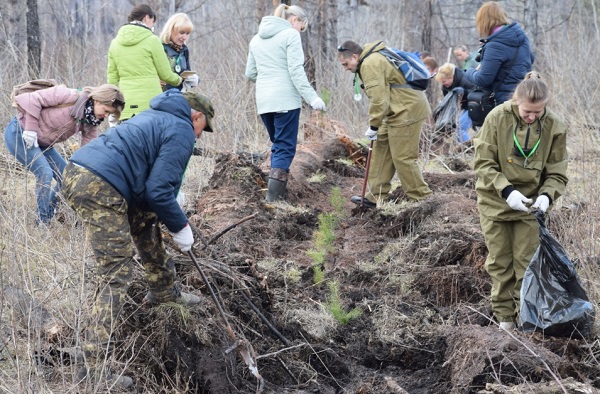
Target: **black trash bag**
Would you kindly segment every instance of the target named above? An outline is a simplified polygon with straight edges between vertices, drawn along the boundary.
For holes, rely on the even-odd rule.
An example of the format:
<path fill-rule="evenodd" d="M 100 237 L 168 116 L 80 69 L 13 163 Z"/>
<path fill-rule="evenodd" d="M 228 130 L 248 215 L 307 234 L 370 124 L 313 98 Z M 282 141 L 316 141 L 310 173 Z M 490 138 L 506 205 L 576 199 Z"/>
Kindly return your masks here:
<path fill-rule="evenodd" d="M 524 275 L 520 295 L 520 308 L 519 321 L 523 331 L 539 331 L 547 335 L 554 336 L 584 338 L 590 336 L 593 328 L 595 313 L 586 293 L 581 284 L 574 266 L 569 259 L 565 250 L 550 233 L 545 225 L 545 215 L 540 211 L 536 211 L 535 216 L 539 224 L 539 230 L 540 244 L 529 265 Z"/>
<path fill-rule="evenodd" d="M 459 113 L 460 99 L 464 91 L 462 88 L 455 88 L 447 94 L 443 98 L 433 112 L 433 118 L 435 121 L 435 131 L 444 133 L 445 134 L 452 134 L 453 130 L 457 127 Z"/>

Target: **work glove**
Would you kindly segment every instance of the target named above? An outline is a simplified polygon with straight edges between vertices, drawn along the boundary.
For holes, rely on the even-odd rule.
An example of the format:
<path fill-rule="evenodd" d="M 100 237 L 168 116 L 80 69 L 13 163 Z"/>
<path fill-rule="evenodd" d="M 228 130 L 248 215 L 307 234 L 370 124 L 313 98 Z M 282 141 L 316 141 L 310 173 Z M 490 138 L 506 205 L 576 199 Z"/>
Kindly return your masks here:
<path fill-rule="evenodd" d="M 377 135 L 378 131 L 377 130 L 373 130 L 370 126 L 369 129 L 365 132 L 365 136 L 370 140 L 372 141 L 376 141 L 377 139 Z"/>
<path fill-rule="evenodd" d="M 186 252 L 190 251 L 194 241 L 193 233 L 189 224 L 185 224 L 187 225 L 180 231 L 173 234 L 173 240 L 178 246 L 182 252 Z"/>
<path fill-rule="evenodd" d="M 37 132 L 33 131 L 29 131 L 25 130 L 22 134 L 22 137 L 25 143 L 27 149 L 30 149 L 34 147 L 39 147 L 37 136 Z"/>
<path fill-rule="evenodd" d="M 108 117 L 108 123 L 110 128 L 114 127 L 116 126 L 118 121 L 115 115 L 114 114 L 110 114 Z"/>
<path fill-rule="evenodd" d="M 326 106 L 324 102 L 320 97 L 317 97 L 313 100 L 312 100 L 310 104 L 313 110 L 320 110 L 324 111 L 326 110 Z"/>
<path fill-rule="evenodd" d="M 532 203 L 532 199 L 526 197 L 517 190 L 513 190 L 509 195 L 506 200 L 508 204 L 512 209 L 527 212 L 529 211 L 527 207 L 523 204 L 528 202 L 528 204 Z"/>
<path fill-rule="evenodd" d="M 184 79 L 183 84 L 182 92 L 186 92 L 190 89 L 197 86 L 199 82 L 199 78 L 197 74 L 194 74 L 189 76 Z"/>
<path fill-rule="evenodd" d="M 176 200 L 181 208 L 183 209 L 186 202 L 186 197 L 184 192 L 180 191 L 179 191 L 176 197 Z"/>
<path fill-rule="evenodd" d="M 541 194 L 536 200 L 532 207 L 533 209 L 537 209 L 544 213 L 545 213 L 549 206 L 550 202 L 548 196 Z"/>

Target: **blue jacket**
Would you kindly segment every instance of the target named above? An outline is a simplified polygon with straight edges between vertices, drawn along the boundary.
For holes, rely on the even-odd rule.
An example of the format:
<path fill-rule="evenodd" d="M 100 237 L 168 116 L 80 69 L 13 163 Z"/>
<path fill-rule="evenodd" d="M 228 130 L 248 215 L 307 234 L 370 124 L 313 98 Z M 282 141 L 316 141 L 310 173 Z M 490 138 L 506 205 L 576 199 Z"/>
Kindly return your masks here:
<path fill-rule="evenodd" d="M 467 79 L 479 87 L 491 90 L 499 78 L 506 73 L 505 69 L 509 68 L 515 55 L 517 48 L 520 48 L 518 55 L 512 67 L 504 79 L 497 84 L 495 91 L 497 105 L 511 98 L 517 84 L 525 77 L 526 73 L 530 71 L 534 60 L 534 56 L 531 51 L 528 38 L 517 22 L 507 25 L 485 39 L 484 45 L 481 50 L 480 69 L 468 69 L 465 73 Z"/>
<path fill-rule="evenodd" d="M 189 48 L 184 44 L 180 52 L 177 52 L 168 44 L 163 43 L 163 47 L 168 58 L 172 70 L 179 75 L 184 71 L 191 71 L 191 68 L 189 56 Z M 173 88 L 181 89 L 183 85 L 175 86 L 171 85 L 167 83 L 165 90 Z M 179 71 L 176 70 L 176 64 L 180 67 Z"/>
<path fill-rule="evenodd" d="M 191 119 L 191 109 L 187 101 L 177 89 L 171 89 L 151 99 L 149 109 L 111 129 L 75 152 L 69 160 L 88 169 L 112 185 L 126 200 L 129 206 L 156 213 L 158 217 L 170 231 L 177 232 L 184 228 L 188 221 L 176 200 L 186 166 L 192 154 L 195 141 L 195 136 Z"/>

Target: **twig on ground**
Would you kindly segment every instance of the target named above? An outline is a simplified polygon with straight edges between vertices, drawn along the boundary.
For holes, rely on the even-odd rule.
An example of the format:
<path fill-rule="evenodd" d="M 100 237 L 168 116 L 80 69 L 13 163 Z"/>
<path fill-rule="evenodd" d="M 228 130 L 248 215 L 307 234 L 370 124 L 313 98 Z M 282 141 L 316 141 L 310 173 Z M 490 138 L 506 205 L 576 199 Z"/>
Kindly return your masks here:
<path fill-rule="evenodd" d="M 302 343 L 297 345 L 287 347 L 279 350 L 275 352 L 267 353 L 268 354 L 259 355 L 255 358 L 258 360 L 258 359 L 270 357 L 279 355 L 281 353 L 286 351 L 295 349 L 309 345 L 306 343 Z"/>
<path fill-rule="evenodd" d="M 243 218 L 239 221 L 227 227 L 212 237 L 204 247 L 203 249 L 206 249 L 209 245 L 213 244 L 216 240 L 226 233 L 232 229 L 245 222 L 251 219 L 252 219 L 258 215 L 258 211 L 253 214 Z"/>

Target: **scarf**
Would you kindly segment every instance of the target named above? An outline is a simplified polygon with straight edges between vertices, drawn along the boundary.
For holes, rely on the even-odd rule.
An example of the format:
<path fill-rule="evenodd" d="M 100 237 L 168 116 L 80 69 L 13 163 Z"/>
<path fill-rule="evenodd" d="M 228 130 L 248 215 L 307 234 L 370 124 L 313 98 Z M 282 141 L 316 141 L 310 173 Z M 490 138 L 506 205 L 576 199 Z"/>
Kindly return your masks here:
<path fill-rule="evenodd" d="M 171 41 L 169 41 L 168 45 L 174 50 L 177 52 L 180 52 L 182 50 L 183 46 L 184 45 L 180 45 L 176 44 Z"/>
<path fill-rule="evenodd" d="M 84 109 L 84 118 L 80 120 L 81 123 L 85 123 L 89 124 L 93 126 L 97 126 L 102 123 L 102 119 L 97 119 L 94 113 L 94 104 L 93 99 L 88 99 L 85 104 Z"/>

